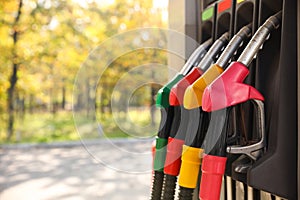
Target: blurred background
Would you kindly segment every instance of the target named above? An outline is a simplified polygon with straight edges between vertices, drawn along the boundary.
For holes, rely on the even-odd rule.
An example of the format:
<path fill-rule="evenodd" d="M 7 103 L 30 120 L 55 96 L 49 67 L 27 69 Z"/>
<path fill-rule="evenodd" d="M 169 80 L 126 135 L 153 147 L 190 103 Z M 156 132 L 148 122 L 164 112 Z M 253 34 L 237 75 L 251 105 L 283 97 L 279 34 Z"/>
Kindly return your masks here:
<path fill-rule="evenodd" d="M 102 64 L 106 66 L 102 73 L 88 70 L 87 66 L 101 65 L 102 55 L 97 54 L 102 44 L 119 35 L 140 46 L 149 44 L 149 35 L 143 31 L 136 35 L 132 34 L 126 35 L 128 31 L 150 27 L 168 29 L 168 0 L 0 0 L 0 199 L 146 199 L 149 195 L 151 180 L 151 144 L 158 129 L 160 115 L 155 106 L 155 96 L 158 90 L 168 79 L 167 52 L 164 50 L 167 44 L 166 32 L 159 32 L 155 46 L 163 48 L 134 49 L 125 54 L 118 55 L 119 45 L 113 46 L 105 53 L 116 55 L 113 60 Z M 147 127 L 141 131 L 126 127 L 128 120 L 140 127 Z M 140 83 L 146 77 L 152 80 L 134 89 L 132 79 Z M 74 83 L 83 76 L 87 76 L 80 84 L 80 92 L 75 92 Z M 131 94 L 127 101 L 119 100 L 122 93 Z M 118 109 L 112 110 L 112 97 L 118 105 Z M 132 75 L 126 78 L 118 84 L 129 71 Z M 87 71 L 77 74 L 82 67 Z"/>
<path fill-rule="evenodd" d="M 75 131 L 72 116 L 73 87 L 77 72 L 92 50 L 112 36 L 137 28 L 152 27 L 167 28 L 168 12 L 168 0 L 162 0 L 82 0 L 1 0 L 0 13 L 0 49 L 0 139 L 1 143 L 38 142 L 47 142 L 71 140 L 79 140 L 78 135 Z M 88 97 L 90 101 L 96 102 L 96 111 L 102 118 L 103 129 L 108 128 L 107 137 L 124 137 L 129 136 L 118 129 L 110 118 L 111 112 L 111 95 L 114 87 L 121 76 L 132 68 L 153 61 L 153 56 L 159 64 L 167 64 L 167 56 L 165 51 L 150 50 L 146 51 L 142 49 L 120 56 L 111 62 L 105 71 L 99 82 L 96 95 L 92 98 L 87 92 L 74 97 L 74 104 L 80 109 L 83 96 Z M 130 112 L 131 118 L 137 123 L 146 124 L 151 122 L 151 106 L 155 103 L 153 98 L 159 88 L 157 84 L 147 84 L 134 92 L 130 105 L 137 108 Z M 85 113 L 81 123 L 93 114 Z M 167 40 L 162 37 L 163 42 Z M 157 122 L 153 121 L 153 126 Z"/>

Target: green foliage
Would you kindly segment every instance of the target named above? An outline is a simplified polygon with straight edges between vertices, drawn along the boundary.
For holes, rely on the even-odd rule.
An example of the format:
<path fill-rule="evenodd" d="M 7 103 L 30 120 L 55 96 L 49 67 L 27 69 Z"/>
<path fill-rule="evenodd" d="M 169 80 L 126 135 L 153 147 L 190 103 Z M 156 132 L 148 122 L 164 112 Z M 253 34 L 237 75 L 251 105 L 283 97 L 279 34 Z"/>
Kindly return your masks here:
<path fill-rule="evenodd" d="M 72 112 L 60 111 L 54 115 L 50 113 L 40 112 L 25 115 L 24 118 L 17 120 L 17 126 L 16 133 L 11 143 L 27 142 L 32 143 L 40 143 L 58 141 L 65 141 L 67 140 L 72 141 L 81 139 L 94 139 L 104 137 L 114 138 L 115 137 L 131 137 L 133 134 L 129 132 L 125 132 L 119 128 L 111 114 L 107 113 L 97 117 L 98 119 L 97 123 L 88 119 L 84 114 L 76 122 L 76 126 L 75 128 Z M 140 126 L 144 126 L 150 123 L 151 119 L 147 109 L 142 110 L 132 109 L 128 114 L 131 120 Z M 104 134 L 99 136 L 98 128 L 96 124 L 100 124 Z M 5 143 L 5 135 L 1 134 L 0 137 L 0 144 Z M 120 113 L 118 121 L 126 118 L 125 114 Z M 0 121 L 0 132 L 4 131 L 3 129 L 4 121 Z M 157 127 L 152 127 L 146 135 L 155 134 L 150 132 L 153 129 L 157 130 Z M 156 118 L 156 122 L 158 125 L 158 115 Z M 139 136 L 146 136 L 144 132 Z"/>
<path fill-rule="evenodd" d="M 0 117 L 0 139 L 4 140 L 7 117 L 5 113 L 7 104 L 7 91 L 9 87 L 9 78 L 12 72 L 11 66 L 14 61 L 19 64 L 15 98 L 16 116 L 26 116 L 24 118 L 16 117 L 17 121 L 15 128 L 16 137 L 22 132 L 22 141 L 33 141 L 48 142 L 56 140 L 71 140 L 78 139 L 71 125 L 70 112 L 59 112 L 60 109 L 71 111 L 73 85 L 77 71 L 88 56 L 90 51 L 102 42 L 113 35 L 132 29 L 144 27 L 167 27 L 166 22 L 162 20 L 162 11 L 153 7 L 152 0 L 135 0 L 116 0 L 111 3 L 104 3 L 98 0 L 83 1 L 79 0 L 23 0 L 22 13 L 18 24 L 13 24 L 18 6 L 18 0 L 0 0 L 0 113 L 4 113 Z M 133 52 L 123 56 L 114 61 L 105 73 L 97 91 L 98 106 L 102 109 L 110 104 L 110 97 L 114 86 L 122 74 L 134 67 L 155 59 L 159 63 L 166 63 L 166 52 L 160 51 L 150 51 L 148 52 Z M 134 106 L 150 106 L 149 86 L 137 90 L 133 102 Z M 12 30 L 17 30 L 19 34 L 17 44 L 13 47 Z M 114 136 L 122 136 L 120 130 L 112 126 L 112 123 L 108 123 L 112 130 Z M 165 40 L 164 35 L 161 40 Z M 117 47 L 114 51 L 118 51 Z M 15 53 L 15 61 L 13 59 Z"/>

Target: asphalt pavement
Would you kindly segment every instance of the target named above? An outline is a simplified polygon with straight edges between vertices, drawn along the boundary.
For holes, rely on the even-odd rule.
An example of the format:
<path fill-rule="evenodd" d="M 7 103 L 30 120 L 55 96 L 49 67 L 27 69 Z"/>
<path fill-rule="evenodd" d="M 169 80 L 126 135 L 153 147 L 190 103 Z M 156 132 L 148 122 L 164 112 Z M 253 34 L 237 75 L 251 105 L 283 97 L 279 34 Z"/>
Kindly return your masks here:
<path fill-rule="evenodd" d="M 152 139 L 117 139 L 113 140 L 103 140 L 63 143 L 33 145 L 29 144 L 21 145 L 0 146 L 0 200 L 17 200 L 21 199 L 28 200 L 87 200 L 99 199 L 108 200 L 125 200 L 129 199 L 142 200 L 149 198 L 151 179 L 151 168 L 152 164 L 151 147 Z"/>

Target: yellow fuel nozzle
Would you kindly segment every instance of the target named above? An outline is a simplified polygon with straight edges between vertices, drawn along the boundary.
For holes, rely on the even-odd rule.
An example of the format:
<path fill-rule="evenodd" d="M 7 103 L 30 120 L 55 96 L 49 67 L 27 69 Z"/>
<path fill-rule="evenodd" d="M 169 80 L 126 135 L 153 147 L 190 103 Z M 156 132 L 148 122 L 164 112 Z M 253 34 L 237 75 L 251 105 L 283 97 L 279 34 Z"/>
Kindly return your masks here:
<path fill-rule="evenodd" d="M 184 95 L 184 99 L 183 103 L 185 108 L 188 109 L 192 109 L 197 108 L 202 106 L 202 96 L 204 91 L 207 86 L 208 85 L 224 71 L 224 69 L 216 64 L 214 64 L 198 79 L 191 85 L 187 88 Z"/>

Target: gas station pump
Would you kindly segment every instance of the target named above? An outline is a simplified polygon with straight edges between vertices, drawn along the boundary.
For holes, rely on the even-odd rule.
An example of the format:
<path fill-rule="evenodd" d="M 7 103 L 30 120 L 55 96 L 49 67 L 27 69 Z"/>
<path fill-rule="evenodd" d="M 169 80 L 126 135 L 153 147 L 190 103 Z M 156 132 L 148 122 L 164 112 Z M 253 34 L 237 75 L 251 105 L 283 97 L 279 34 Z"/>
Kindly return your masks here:
<path fill-rule="evenodd" d="M 196 39 L 200 45 L 209 40 L 213 43 L 226 34 L 229 42 L 243 27 L 248 26 L 250 31 L 250 37 L 244 39 L 240 46 L 226 61 L 218 72 L 206 78 L 206 72 L 200 73 L 186 84 L 185 89 L 181 94 L 181 103 L 187 110 L 197 108 L 198 112 L 205 113 L 205 126 L 194 140 L 201 138 L 197 146 L 204 149 L 188 156 L 192 160 L 196 160 L 201 169 L 199 172 L 185 170 L 181 178 L 178 167 L 176 175 L 180 180 L 185 179 L 198 180 L 197 188 L 191 187 L 188 191 L 190 195 L 179 195 L 179 199 L 194 199 L 213 200 L 217 199 L 232 200 L 248 199 L 259 200 L 287 199 L 292 200 L 300 199 L 298 187 L 299 171 L 298 137 L 299 133 L 298 122 L 299 109 L 298 105 L 300 101 L 298 97 L 300 93 L 298 80 L 300 75 L 299 54 L 299 35 L 300 2 L 295 0 L 169 0 L 171 21 L 177 20 L 171 13 L 183 8 L 186 18 L 181 23 L 184 28 L 184 33 Z M 186 160 L 184 142 L 171 147 L 176 151 L 178 147 L 182 153 L 181 158 Z M 181 115 L 181 122 L 193 120 L 197 120 L 196 124 L 202 127 L 200 119 L 189 117 L 184 120 L 184 115 Z M 174 96 L 172 87 L 177 87 L 175 83 L 167 90 L 173 95 L 170 99 L 171 106 Z M 191 137 L 187 131 L 181 139 L 187 141 L 187 137 Z M 164 195 L 164 186 L 160 185 L 161 194 Z M 221 134 L 211 137 L 216 131 L 223 132 Z M 187 45 L 183 46 L 190 51 L 194 48 Z M 216 171 L 210 171 L 210 167 L 215 167 Z M 186 162 L 182 159 L 181 166 Z M 163 162 L 160 168 L 163 172 Z M 160 199 L 159 196 L 151 199 Z M 216 183 L 220 189 L 216 189 Z M 168 167 L 166 162 L 164 168 Z"/>

